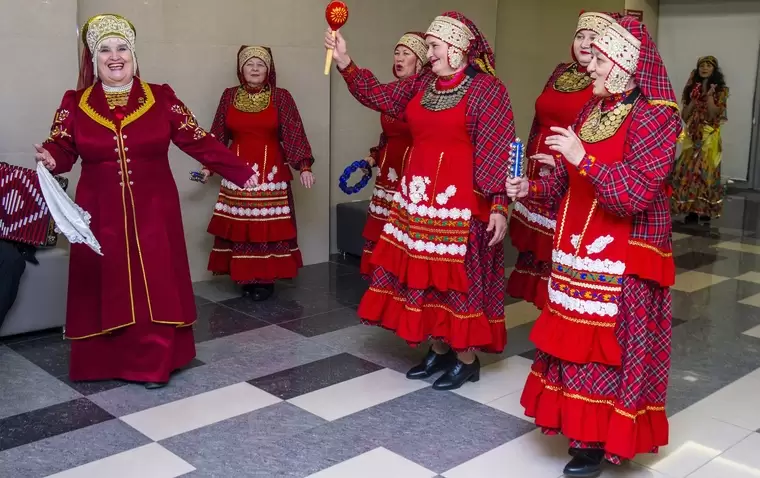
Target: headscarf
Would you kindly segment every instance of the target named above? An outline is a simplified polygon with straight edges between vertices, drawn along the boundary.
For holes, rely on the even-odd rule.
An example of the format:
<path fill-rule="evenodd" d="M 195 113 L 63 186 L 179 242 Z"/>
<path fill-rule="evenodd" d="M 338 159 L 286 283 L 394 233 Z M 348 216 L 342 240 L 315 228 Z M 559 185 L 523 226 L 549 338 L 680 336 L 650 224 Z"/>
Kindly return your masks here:
<path fill-rule="evenodd" d="M 709 55 L 708 56 L 700 57 L 697 62 L 697 66 L 695 67 L 699 68 L 703 63 L 707 63 L 711 65 L 716 69 L 720 67 L 719 66 L 717 58 L 713 56 Z"/>
<path fill-rule="evenodd" d="M 242 86 L 247 86 L 242 70 L 244 65 L 252 58 L 257 58 L 263 61 L 267 66 L 267 83 L 273 91 L 276 87 L 276 77 L 275 66 L 272 53 L 271 48 L 266 46 L 252 46 L 244 45 L 239 48 L 237 59 L 237 70 L 236 74 Z"/>
<path fill-rule="evenodd" d="M 458 68 L 465 59 L 468 65 L 480 72 L 495 76 L 495 61 L 493 52 L 485 37 L 479 30 L 473 22 L 457 11 L 448 11 L 435 18 L 425 34 L 435 37 L 449 45 L 448 56 L 449 65 L 453 68 Z"/>
<path fill-rule="evenodd" d="M 404 46 L 414 53 L 414 54 L 420 62 L 423 67 L 428 63 L 427 52 L 428 47 L 425 41 L 425 35 L 420 32 L 406 32 L 399 40 L 395 46 L 394 49 L 400 46 Z M 394 65 L 393 72 L 394 76 L 398 77 Z"/>
<path fill-rule="evenodd" d="M 139 76 L 139 69 L 135 51 L 136 29 L 130 21 L 120 15 L 112 14 L 100 14 L 89 18 L 82 28 L 81 38 L 84 45 L 80 67 L 77 89 L 86 88 L 94 84 L 97 77 L 97 52 L 104 40 L 111 38 L 119 38 L 125 41 L 132 54 L 135 76 Z"/>
<path fill-rule="evenodd" d="M 619 20 L 622 16 L 616 13 L 596 12 L 587 12 L 582 10 L 579 16 L 575 32 L 575 36 L 581 31 L 587 30 L 595 33 L 598 35 L 602 35 L 608 27 Z M 574 45 L 571 45 L 571 55 L 574 61 L 578 61 L 575 54 Z"/>
<path fill-rule="evenodd" d="M 617 23 L 610 26 L 605 33 L 594 41 L 593 46 L 597 48 L 615 64 L 605 80 L 605 85 L 609 92 L 614 94 L 624 92 L 629 81 L 632 77 L 642 95 L 653 105 L 663 105 L 678 110 L 676 96 L 659 52 L 647 30 L 646 26 L 633 17 L 625 16 Z"/>

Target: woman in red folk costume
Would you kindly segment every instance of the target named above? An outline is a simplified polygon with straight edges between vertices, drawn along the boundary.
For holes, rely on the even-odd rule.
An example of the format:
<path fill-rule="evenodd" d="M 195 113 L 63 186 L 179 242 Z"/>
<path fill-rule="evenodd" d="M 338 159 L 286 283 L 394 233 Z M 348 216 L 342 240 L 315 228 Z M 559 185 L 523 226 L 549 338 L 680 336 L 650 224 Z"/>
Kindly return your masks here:
<path fill-rule="evenodd" d="M 610 26 L 593 44 L 594 58 L 588 68 L 594 80 L 594 97 L 581 112 L 574 128 L 555 128 L 545 143 L 562 156 L 552 176 L 538 180 L 510 179 L 507 188 L 509 197 L 562 198 L 552 253 L 553 260 L 548 302 L 533 328 L 531 338 L 539 350 L 521 398 L 525 411 L 548 434 L 561 433 L 570 438 L 572 459 L 564 469 L 567 476 L 598 476 L 604 459 L 616 463 L 640 453 L 654 452 L 669 442 L 665 405 L 670 363 L 672 314 L 669 287 L 674 283 L 668 179 L 671 173 L 681 124 L 674 92 L 661 58 L 644 25 L 629 16 Z"/>
<path fill-rule="evenodd" d="M 370 155 L 365 159 L 373 166 L 378 166 L 375 185 L 363 234 L 366 240 L 361 261 L 361 273 L 368 277 L 372 270 L 371 255 L 390 213 L 393 196 L 397 189 L 404 168 L 407 155 L 412 144 L 412 137 L 406 122 L 386 114 L 381 114 L 382 131 L 378 145 L 370 150 Z M 402 80 L 418 73 L 427 63 L 427 47 L 423 33 L 410 32 L 403 35 L 395 47 L 393 73 L 397 79 Z"/>
<path fill-rule="evenodd" d="M 92 216 L 91 229 L 102 246 L 102 258 L 83 244 L 71 245 L 65 336 L 71 340 L 70 378 L 75 381 L 117 379 L 146 383 L 146 388 L 162 388 L 169 380 L 171 372 L 188 364 L 196 354 L 191 326 L 197 317 L 185 244 L 179 197 L 169 164 L 168 149 L 171 142 L 240 187 L 255 185 L 251 171 L 200 127 L 193 116 L 168 85 L 148 84 L 139 78 L 135 52 L 135 29 L 129 21 L 117 15 L 96 15 L 83 26 L 82 36 L 85 43 L 78 91 L 67 91 L 55 116 L 49 139 L 37 148 L 36 158 L 56 175 L 70 171 L 79 156 L 83 161 L 75 201 Z"/>
<path fill-rule="evenodd" d="M 506 231 L 506 196 L 504 187 L 509 166 L 509 147 L 514 138 L 513 116 L 507 89 L 494 75 L 492 51 L 484 37 L 472 22 L 456 11 L 435 18 L 426 34 L 431 71 L 386 85 L 381 85 L 370 71 L 357 67 L 347 54 L 345 41 L 337 31 L 335 41 L 328 30 L 324 46 L 334 49 L 334 58 L 352 94 L 364 105 L 395 117 L 403 116 L 409 125 L 413 142 L 391 209 L 391 213 L 373 253 L 371 284 L 359 307 L 359 315 L 365 323 L 388 328 L 414 346 L 432 338 L 433 344 L 424 360 L 407 373 L 408 379 L 424 379 L 440 371 L 446 371 L 433 385 L 436 390 L 449 390 L 479 379 L 480 365 L 475 350 L 499 354 L 505 347 L 503 241 Z"/>
<path fill-rule="evenodd" d="M 212 134 L 239 157 L 241 162 L 249 166 L 258 178 L 259 185 L 250 189 L 241 189 L 224 179 L 207 232 L 215 236 L 215 242 L 209 260 L 209 270 L 218 275 L 228 275 L 256 300 L 264 300 L 272 295 L 275 279 L 294 278 L 302 264 L 301 254 L 298 247 L 294 205 L 290 182 L 293 178 L 290 168 L 299 171 L 302 185 L 309 189 L 315 183 L 311 168 L 314 160 L 296 104 L 288 91 L 277 87 L 274 61 L 270 48 L 258 46 L 242 46 L 238 53 L 237 70 L 240 85 L 224 90 L 211 130 Z M 207 177 L 212 173 L 204 169 L 203 174 Z"/>
<path fill-rule="evenodd" d="M 588 12 L 580 14 L 571 51 L 574 62 L 560 64 L 554 71 L 536 102 L 536 111 L 527 146 L 528 155 L 527 176 L 534 181 L 549 174 L 555 163 L 555 157 L 543 141 L 552 134 L 550 128 L 554 126 L 566 126 L 574 122 L 580 110 L 592 96 L 592 79 L 586 70 L 592 58 L 591 42 L 616 20 L 602 13 Z M 510 221 L 509 232 L 512 243 L 520 252 L 507 284 L 507 292 L 510 296 L 530 301 L 541 310 L 548 298 L 548 279 L 550 274 L 552 243 L 555 229 L 557 206 L 556 202 L 525 199 L 515 203 Z"/>

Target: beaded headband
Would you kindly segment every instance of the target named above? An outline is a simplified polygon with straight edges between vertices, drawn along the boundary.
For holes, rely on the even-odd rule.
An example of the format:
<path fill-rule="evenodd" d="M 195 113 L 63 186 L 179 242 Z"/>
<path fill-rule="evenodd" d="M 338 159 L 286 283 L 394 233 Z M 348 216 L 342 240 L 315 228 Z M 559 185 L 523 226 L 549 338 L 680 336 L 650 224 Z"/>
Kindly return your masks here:
<path fill-rule="evenodd" d="M 136 31 L 133 25 L 127 20 L 119 15 L 109 14 L 101 14 L 90 18 L 85 24 L 83 28 L 82 37 L 90 51 L 94 55 L 101 43 L 108 38 L 117 37 L 126 41 L 130 49 L 134 52 L 136 36 Z"/>
<path fill-rule="evenodd" d="M 597 12 L 584 12 L 579 17 L 575 34 L 583 30 L 589 30 L 601 36 L 615 21 L 613 18 L 605 14 Z"/>
<path fill-rule="evenodd" d="M 450 45 L 455 47 L 463 51 L 467 50 L 471 41 L 475 39 L 474 35 L 465 24 L 460 21 L 450 17 L 442 16 L 438 16 L 433 21 L 425 34 L 436 37 Z"/>
<path fill-rule="evenodd" d="M 615 94 L 624 92 L 630 80 L 636 71 L 640 54 L 641 42 L 627 30 L 617 23 L 613 23 L 601 36 L 596 38 L 592 44 L 611 60 L 614 64 L 605 81 L 605 86 L 609 92 Z"/>
<path fill-rule="evenodd" d="M 406 34 L 401 37 L 396 46 L 404 46 L 408 48 L 416 55 L 424 66 L 427 62 L 427 53 L 428 47 L 424 40 L 417 35 L 413 34 Z"/>
<path fill-rule="evenodd" d="M 266 65 L 268 69 L 272 69 L 271 68 L 272 59 L 270 54 L 265 47 L 258 46 L 250 46 L 245 48 L 239 53 L 238 58 L 238 65 L 241 71 L 243 67 L 251 58 L 258 58 L 262 60 Z"/>

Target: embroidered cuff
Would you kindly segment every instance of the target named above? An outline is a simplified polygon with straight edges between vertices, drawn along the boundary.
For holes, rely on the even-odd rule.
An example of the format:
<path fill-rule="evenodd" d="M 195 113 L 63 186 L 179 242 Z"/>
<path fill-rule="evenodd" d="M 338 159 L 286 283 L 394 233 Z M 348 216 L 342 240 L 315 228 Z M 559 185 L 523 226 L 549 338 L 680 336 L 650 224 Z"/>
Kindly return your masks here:
<path fill-rule="evenodd" d="M 341 75 L 343 76 L 346 82 L 350 82 L 357 73 L 359 69 L 356 64 L 352 60 L 346 68 L 342 70 L 336 65 L 336 67 Z"/>
<path fill-rule="evenodd" d="M 599 172 L 599 165 L 596 164 L 596 157 L 591 155 L 586 154 L 583 158 L 578 165 L 579 174 L 582 176 L 596 176 Z"/>
<path fill-rule="evenodd" d="M 311 167 L 314 161 L 313 158 L 307 158 L 303 160 L 302 160 L 298 166 L 298 171 L 302 173 L 305 172 L 311 172 Z"/>
<path fill-rule="evenodd" d="M 496 194 L 491 197 L 491 202 L 492 204 L 490 210 L 491 214 L 496 213 L 504 215 L 505 217 L 508 216 L 508 206 L 510 202 L 508 197 L 505 194 L 501 193 L 500 194 Z"/>

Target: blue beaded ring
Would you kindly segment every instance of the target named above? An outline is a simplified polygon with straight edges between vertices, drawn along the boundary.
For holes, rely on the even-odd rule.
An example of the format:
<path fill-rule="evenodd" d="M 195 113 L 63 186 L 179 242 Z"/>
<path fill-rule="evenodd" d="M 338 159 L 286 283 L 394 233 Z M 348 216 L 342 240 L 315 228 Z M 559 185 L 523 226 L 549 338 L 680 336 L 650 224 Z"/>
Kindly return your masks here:
<path fill-rule="evenodd" d="M 362 159 L 354 162 L 346 167 L 339 179 L 339 187 L 345 194 L 350 195 L 354 194 L 360 191 L 365 187 L 366 187 L 372 177 L 372 168 L 366 160 Z M 359 169 L 363 169 L 364 173 L 361 179 L 354 186 L 349 186 L 347 183 L 351 175 Z"/>

